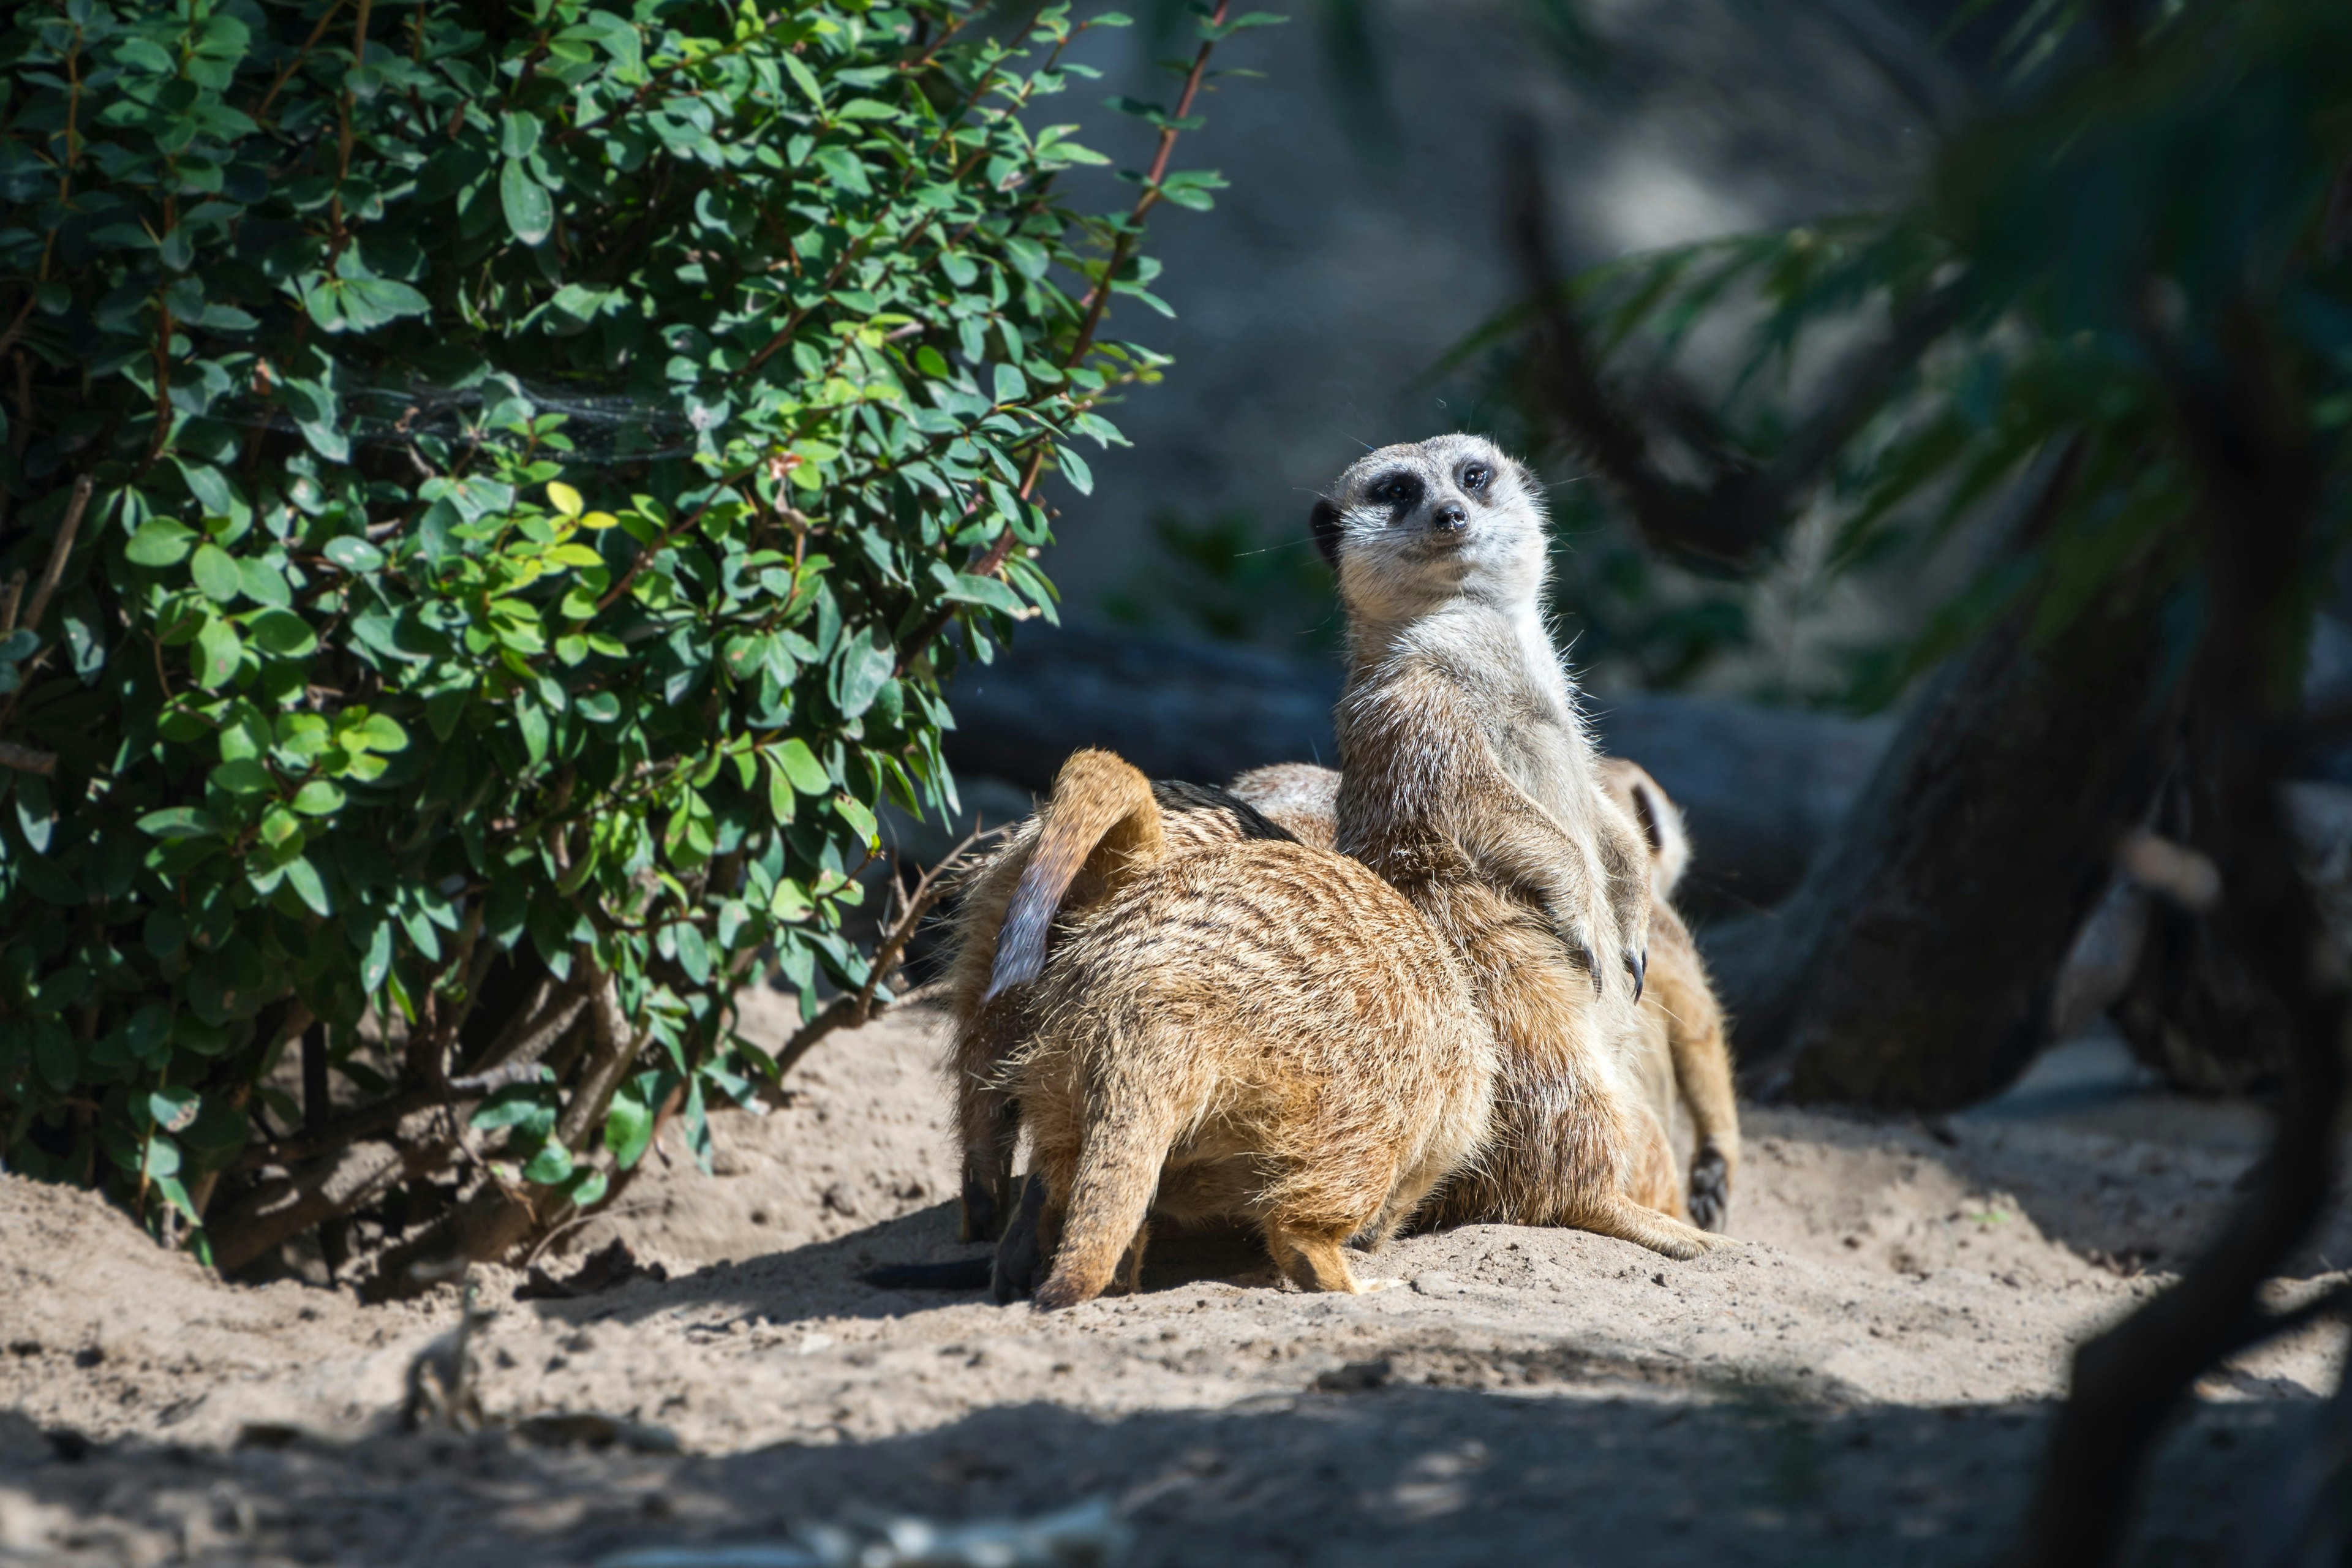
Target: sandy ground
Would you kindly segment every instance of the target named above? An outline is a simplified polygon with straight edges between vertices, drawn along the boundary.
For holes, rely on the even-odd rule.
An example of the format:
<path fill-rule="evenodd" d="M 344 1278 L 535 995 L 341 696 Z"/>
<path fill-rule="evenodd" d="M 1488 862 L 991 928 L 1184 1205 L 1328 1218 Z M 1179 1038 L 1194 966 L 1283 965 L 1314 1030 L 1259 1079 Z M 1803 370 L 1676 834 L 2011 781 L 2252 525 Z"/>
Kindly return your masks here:
<path fill-rule="evenodd" d="M 456 1291 L 391 1307 L 297 1283 L 235 1289 L 163 1252 L 94 1198 L 0 1176 L 0 1563 L 592 1563 L 625 1547 L 780 1537 L 795 1525 L 898 1510 L 957 1520 L 1114 1499 L 1136 1527 L 1134 1562 L 1488 1563 L 1538 1554 L 1608 1563 L 1979 1562 L 2014 1520 L 2074 1339 L 2138 1300 L 2225 1211 L 2261 1131 L 2242 1114 L 2084 1089 L 2053 1071 L 1994 1107 L 1928 1127 L 1756 1110 L 1731 1228 L 1746 1244 L 1681 1265 L 1591 1235 L 1486 1226 L 1404 1240 L 1370 1267 L 1407 1287 L 1356 1299 L 1289 1292 L 1244 1237 L 1180 1237 L 1156 1246 L 1145 1293 L 1056 1314 L 867 1288 L 856 1276 L 873 1263 L 965 1255 L 956 1243 L 933 1018 L 916 1016 L 831 1038 L 804 1062 L 783 1110 L 723 1119 L 717 1175 L 705 1178 L 676 1150 L 551 1266 L 559 1277 L 617 1237 L 656 1269 L 577 1299 L 516 1299 L 520 1273 L 484 1271 L 479 1392 L 495 1428 L 470 1436 L 393 1430 L 409 1363 L 457 1318 Z M 2139 1555 L 2150 1562 L 2220 1561 L 2283 1439 L 2335 1377 L 2335 1338 L 2317 1329 L 2218 1372 L 2163 1452 Z M 2352 1257 L 2352 1223 L 2339 1215 L 2297 1271 L 2311 1278 Z M 781 1033 L 783 1005 L 760 997 L 756 1030 Z"/>

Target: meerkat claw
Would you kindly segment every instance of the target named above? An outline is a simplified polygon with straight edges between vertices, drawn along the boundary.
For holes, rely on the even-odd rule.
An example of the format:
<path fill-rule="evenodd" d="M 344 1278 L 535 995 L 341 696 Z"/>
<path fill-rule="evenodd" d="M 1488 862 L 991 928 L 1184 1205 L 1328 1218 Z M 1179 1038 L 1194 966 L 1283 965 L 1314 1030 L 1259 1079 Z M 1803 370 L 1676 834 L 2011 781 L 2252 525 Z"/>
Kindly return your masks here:
<path fill-rule="evenodd" d="M 1624 964 L 1632 978 L 1633 990 L 1633 999 L 1638 1005 L 1643 993 L 1647 960 L 1645 952 L 1628 952 L 1623 958 Z"/>

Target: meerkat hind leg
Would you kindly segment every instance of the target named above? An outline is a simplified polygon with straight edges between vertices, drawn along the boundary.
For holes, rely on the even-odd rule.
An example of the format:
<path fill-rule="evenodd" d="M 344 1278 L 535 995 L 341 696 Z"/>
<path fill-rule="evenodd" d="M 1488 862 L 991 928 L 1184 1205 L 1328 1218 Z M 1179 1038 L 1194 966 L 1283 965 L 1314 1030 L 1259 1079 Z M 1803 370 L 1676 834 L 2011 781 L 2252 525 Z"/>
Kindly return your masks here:
<path fill-rule="evenodd" d="M 1704 1231 L 1690 1224 L 1643 1205 L 1622 1194 L 1612 1194 L 1571 1222 L 1576 1228 L 1632 1242 L 1677 1260 L 1686 1260 L 1730 1244 L 1728 1238 Z"/>
<path fill-rule="evenodd" d="M 1281 1270 L 1302 1290 L 1353 1294 L 1362 1294 L 1391 1288 L 1402 1282 L 1393 1279 L 1359 1280 L 1349 1262 L 1341 1237 L 1299 1230 L 1269 1219 L 1265 1227 L 1266 1244 Z"/>
<path fill-rule="evenodd" d="M 1136 1295 L 1142 1293 L 1142 1279 L 1146 1250 L 1150 1238 L 1150 1227 L 1149 1218 L 1138 1228 L 1121 1261 L 1116 1277 L 1116 1289 L 1122 1294 Z"/>

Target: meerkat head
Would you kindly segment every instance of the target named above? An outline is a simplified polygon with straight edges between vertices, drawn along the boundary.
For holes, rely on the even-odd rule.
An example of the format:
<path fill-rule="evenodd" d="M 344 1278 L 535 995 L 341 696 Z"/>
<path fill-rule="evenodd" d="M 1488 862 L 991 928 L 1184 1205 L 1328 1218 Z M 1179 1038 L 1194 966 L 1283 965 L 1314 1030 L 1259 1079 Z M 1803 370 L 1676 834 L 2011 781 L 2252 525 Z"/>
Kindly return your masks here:
<path fill-rule="evenodd" d="M 1309 523 L 1319 548 L 1339 574 L 1341 598 L 1351 615 L 1379 621 L 1411 619 L 1466 597 L 1510 608 L 1539 600 L 1547 559 L 1546 515 L 1541 487 L 1530 470 L 1480 436 L 1454 434 L 1375 450 L 1349 467 L 1314 508 Z"/>

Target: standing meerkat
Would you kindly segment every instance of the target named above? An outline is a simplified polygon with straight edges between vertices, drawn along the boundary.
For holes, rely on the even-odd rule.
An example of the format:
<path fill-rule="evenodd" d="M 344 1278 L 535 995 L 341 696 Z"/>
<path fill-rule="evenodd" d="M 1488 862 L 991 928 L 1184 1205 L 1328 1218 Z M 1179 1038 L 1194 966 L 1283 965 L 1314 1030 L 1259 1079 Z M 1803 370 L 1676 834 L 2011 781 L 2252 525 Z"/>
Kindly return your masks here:
<path fill-rule="evenodd" d="M 1034 1300 L 1047 1310 L 1092 1299 L 1111 1284 L 1123 1257 L 1139 1272 L 1148 1211 L 1186 1223 L 1223 1217 L 1255 1223 L 1278 1267 L 1303 1289 L 1360 1289 L 1342 1247 L 1353 1237 L 1377 1248 L 1447 1176 L 1474 1160 L 1489 1125 L 1497 1046 L 1473 1003 L 1465 969 L 1406 900 L 1359 861 L 1280 837 L 1168 852 L 1167 817 L 1149 780 L 1109 752 L 1079 752 L 1066 764 L 1002 921 L 988 994 L 1022 994 L 1027 1034 L 1011 1051 L 1006 1083 L 1034 1142 L 1031 1188 L 1040 1194 L 1034 1246 L 1052 1264 Z M 1046 942 L 1067 893 L 1083 878 L 1100 889 L 1076 926 Z"/>
<path fill-rule="evenodd" d="M 1645 846 L 1638 827 L 1603 792 L 1570 684 L 1545 627 L 1546 522 L 1533 476 L 1483 438 L 1457 435 L 1377 450 L 1350 466 L 1311 513 L 1312 532 L 1337 571 L 1348 623 L 1349 676 L 1335 715 L 1342 773 L 1337 805 L 1337 846 L 1394 885 L 1461 955 L 1503 1054 L 1494 1133 L 1481 1164 L 1441 1194 L 1432 1214 L 1438 1223 L 1496 1222 L 1576 1226 L 1687 1258 L 1720 1243 L 1688 1223 L 1666 1131 L 1638 1085 L 1639 1019 L 1652 899 Z"/>
<path fill-rule="evenodd" d="M 1648 846 L 1651 891 L 1649 964 L 1639 1010 L 1642 1046 L 1637 1080 L 1658 1116 L 1671 1127 L 1678 1111 L 1690 1121 L 1693 1145 L 1684 1189 L 1689 1218 L 1705 1230 L 1722 1231 L 1739 1158 L 1739 1131 L 1724 1019 L 1700 953 L 1671 901 L 1693 855 L 1682 812 L 1646 770 L 1622 759 L 1601 759 L 1599 764 L 1601 787 L 1638 825 Z M 1339 772 L 1309 763 L 1284 763 L 1245 772 L 1227 785 L 1232 795 L 1257 807 L 1305 845 L 1328 848 L 1334 841 Z"/>

